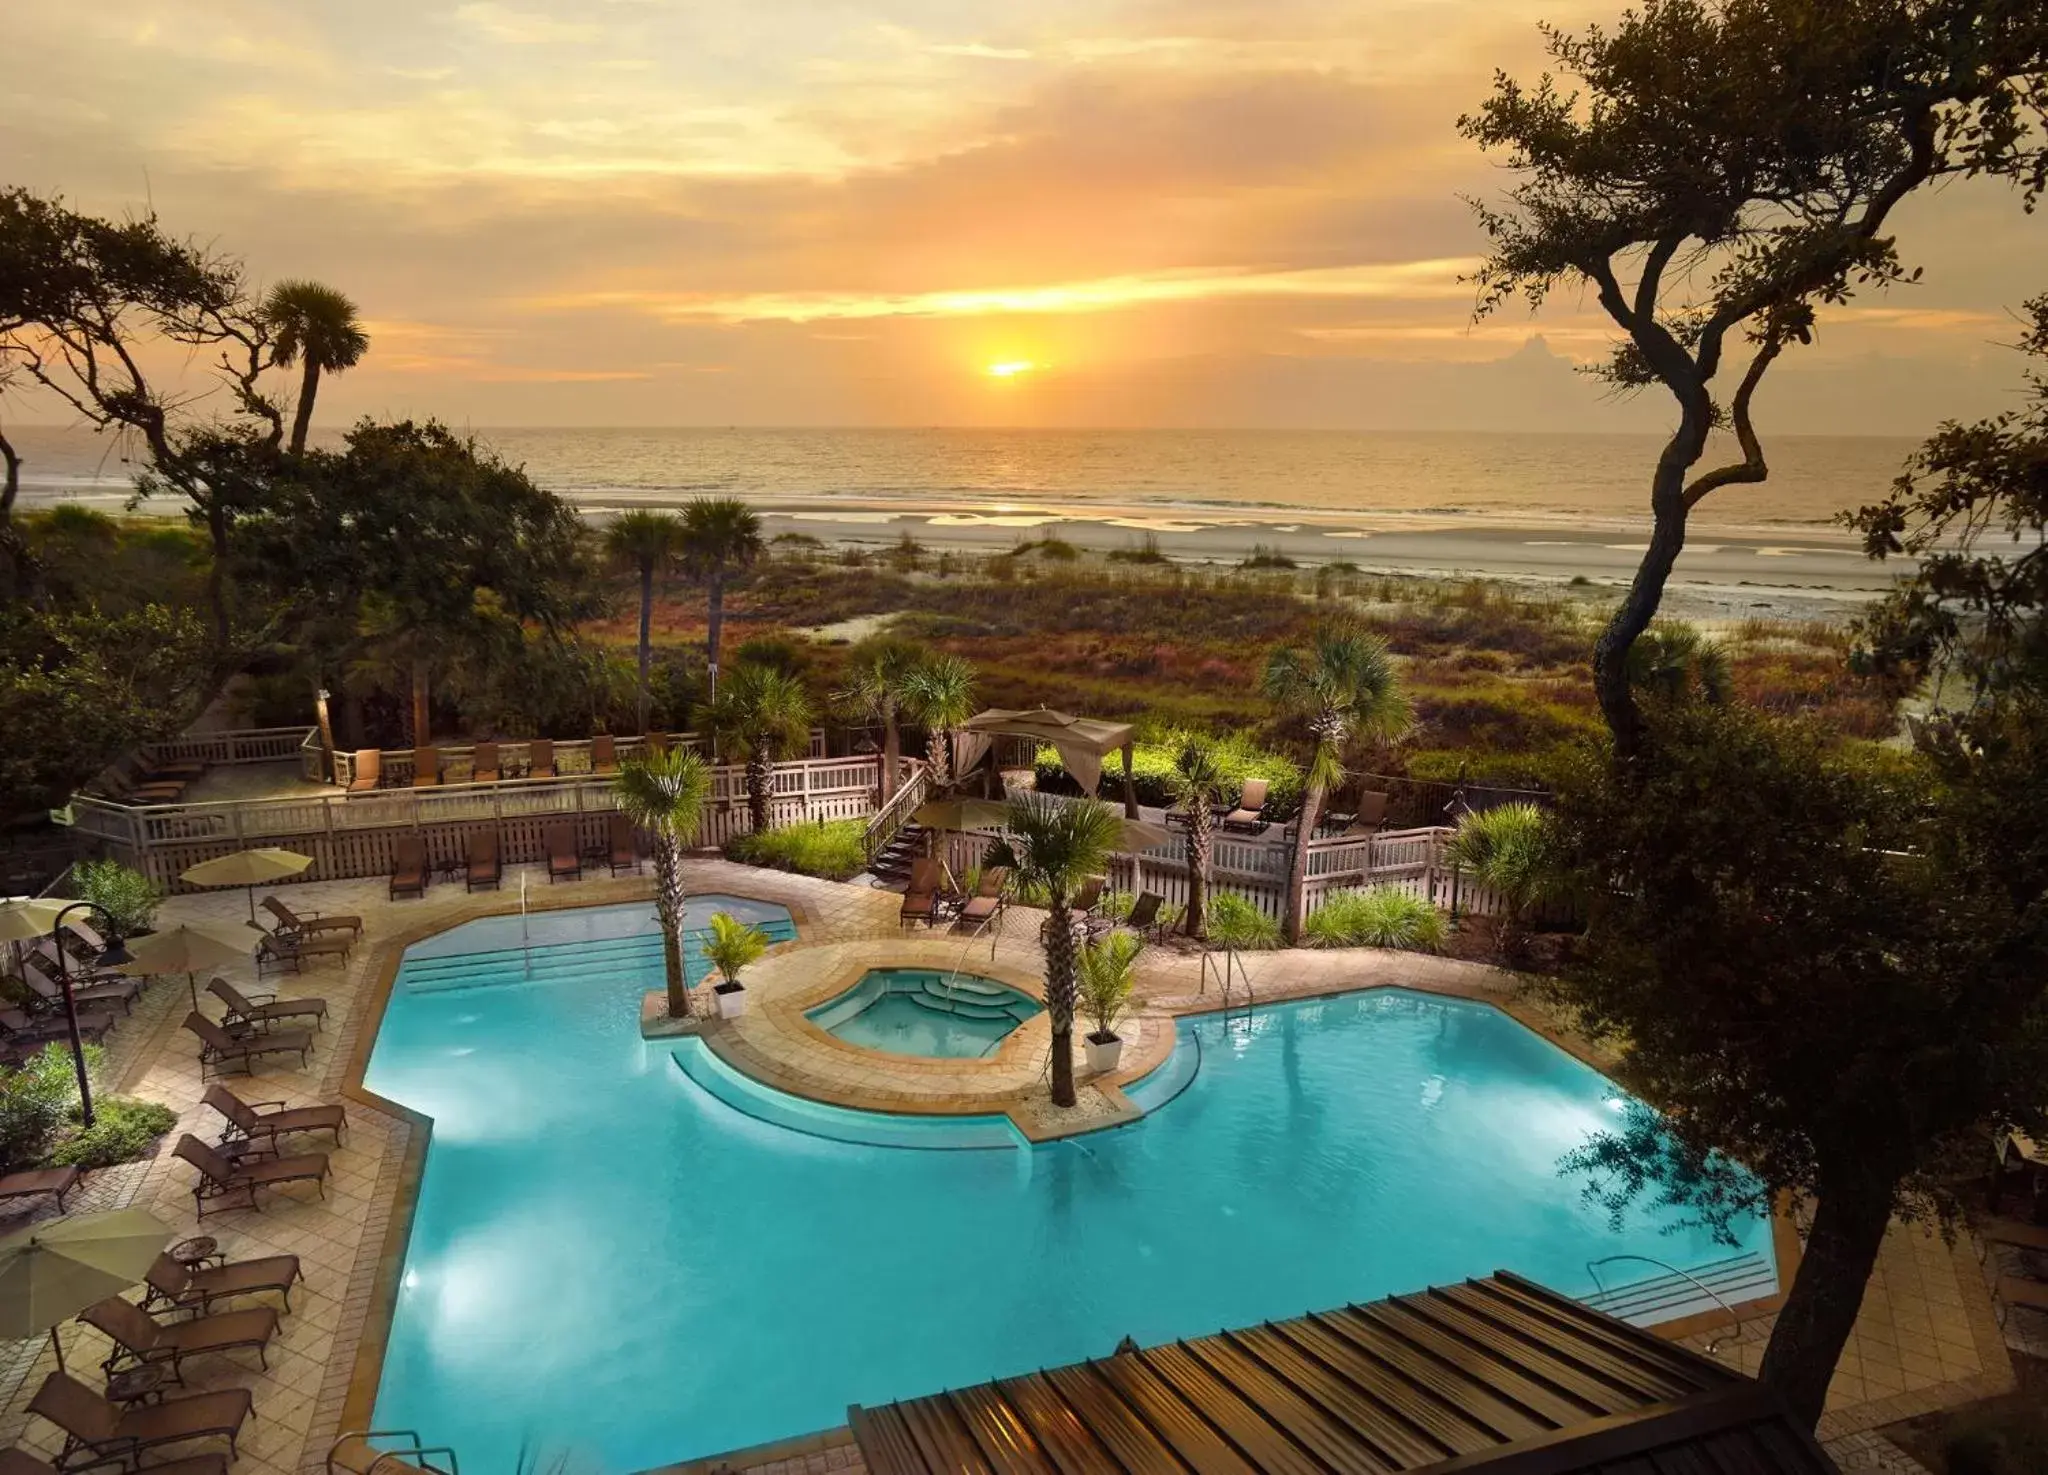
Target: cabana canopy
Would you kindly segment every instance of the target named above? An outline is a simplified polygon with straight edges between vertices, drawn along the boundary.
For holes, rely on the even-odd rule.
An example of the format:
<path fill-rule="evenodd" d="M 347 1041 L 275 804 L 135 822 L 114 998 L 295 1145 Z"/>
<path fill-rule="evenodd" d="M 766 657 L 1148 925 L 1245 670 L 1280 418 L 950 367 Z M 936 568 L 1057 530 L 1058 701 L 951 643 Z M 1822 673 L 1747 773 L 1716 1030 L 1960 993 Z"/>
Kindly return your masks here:
<path fill-rule="evenodd" d="M 1120 750 L 1124 758 L 1126 817 L 1138 817 L 1132 774 L 1133 726 L 1078 716 L 1043 707 L 1024 711 L 989 709 L 969 719 L 962 731 L 979 740 L 959 765 L 963 772 L 978 763 L 995 735 L 1020 737 L 1055 746 L 1066 769 L 1087 794 L 1097 792 L 1104 756 Z"/>

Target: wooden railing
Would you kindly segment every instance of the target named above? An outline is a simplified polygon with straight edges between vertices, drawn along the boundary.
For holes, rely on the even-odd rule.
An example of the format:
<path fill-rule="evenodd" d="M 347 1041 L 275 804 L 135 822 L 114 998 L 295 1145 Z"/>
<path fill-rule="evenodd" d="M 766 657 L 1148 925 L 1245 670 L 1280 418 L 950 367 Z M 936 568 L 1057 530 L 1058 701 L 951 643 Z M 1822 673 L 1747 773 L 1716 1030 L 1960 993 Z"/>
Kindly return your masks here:
<path fill-rule="evenodd" d="M 306 880 L 388 874 L 395 837 L 413 832 L 426 838 L 430 859 L 459 859 L 473 831 L 495 829 L 507 862 L 545 858 L 546 830 L 567 823 L 584 846 L 600 844 L 616 807 L 609 778 L 587 776 L 505 782 L 178 805 L 132 806 L 81 796 L 72 805 L 73 831 L 173 891 L 186 889 L 177 876 L 195 863 L 251 846 L 280 846 L 313 856 Z M 771 818 L 777 825 L 801 819 L 859 819 L 874 813 L 879 781 L 878 758 L 807 759 L 775 766 L 772 776 Z M 722 765 L 712 770 L 712 789 L 698 843 L 717 846 L 750 828 L 743 765 Z"/>
<path fill-rule="evenodd" d="M 553 741 L 553 764 L 557 777 L 589 776 L 592 772 L 591 743 L 587 739 Z M 474 745 L 436 745 L 443 783 L 466 783 L 474 770 Z M 380 782 L 392 788 L 408 786 L 414 777 L 414 748 L 380 750 Z M 502 740 L 497 743 L 500 770 L 518 773 L 531 767 L 533 740 Z M 347 787 L 356 776 L 356 750 L 344 750 L 334 754 L 335 783 Z M 708 754 L 709 740 L 701 734 L 689 733 L 666 734 L 668 747 Z M 616 736 L 613 750 L 620 761 L 641 756 L 646 739 L 636 736 Z M 810 733 L 809 758 L 822 760 L 826 755 L 825 729 L 815 727 Z"/>
<path fill-rule="evenodd" d="M 929 789 L 929 769 L 921 762 L 907 761 L 902 771 L 902 781 L 896 793 L 870 819 L 863 836 L 863 850 L 866 860 L 871 863 L 890 842 L 924 801 Z"/>
<path fill-rule="evenodd" d="M 310 741 L 317 752 L 318 730 L 300 726 L 187 734 L 141 745 L 141 754 L 147 762 L 197 760 L 212 765 L 235 765 L 289 761 L 297 757 Z"/>

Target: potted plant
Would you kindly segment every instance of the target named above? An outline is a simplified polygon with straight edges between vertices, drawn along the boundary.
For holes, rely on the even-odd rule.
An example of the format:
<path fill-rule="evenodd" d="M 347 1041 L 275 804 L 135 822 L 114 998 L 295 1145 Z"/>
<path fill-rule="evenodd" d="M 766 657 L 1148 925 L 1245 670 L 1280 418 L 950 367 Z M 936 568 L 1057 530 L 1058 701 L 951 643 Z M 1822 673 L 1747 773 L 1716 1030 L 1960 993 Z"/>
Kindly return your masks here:
<path fill-rule="evenodd" d="M 1077 957 L 1081 1008 L 1094 1027 L 1084 1040 L 1090 1070 L 1099 1075 L 1117 1070 L 1124 1041 L 1115 1029 L 1130 1009 L 1136 960 L 1143 948 L 1143 940 L 1135 933 L 1120 930 L 1083 945 Z"/>
<path fill-rule="evenodd" d="M 702 945 L 705 957 L 723 978 L 713 989 L 720 1018 L 737 1018 L 746 1011 L 745 989 L 739 979 L 740 972 L 760 958 L 770 945 L 767 935 L 759 928 L 739 921 L 730 915 L 722 912 L 711 915 L 707 934 Z"/>

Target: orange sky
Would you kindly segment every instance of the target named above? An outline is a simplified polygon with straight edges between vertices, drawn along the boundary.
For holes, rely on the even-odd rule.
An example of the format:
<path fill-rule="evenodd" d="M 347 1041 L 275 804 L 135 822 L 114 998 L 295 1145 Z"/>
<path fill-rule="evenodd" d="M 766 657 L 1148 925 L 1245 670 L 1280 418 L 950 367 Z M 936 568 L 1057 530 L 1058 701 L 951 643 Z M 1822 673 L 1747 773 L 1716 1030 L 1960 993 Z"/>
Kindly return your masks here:
<path fill-rule="evenodd" d="M 370 359 L 322 394 L 323 424 L 363 414 L 433 414 L 468 425 L 850 424 L 1317 425 L 1381 428 L 1655 428 L 1662 405 L 1612 405 L 1570 369 L 1600 351 L 1602 326 L 1570 301 L 1471 328 L 1461 272 L 1481 245 L 1459 196 L 1501 183 L 1452 127 L 1498 67 L 1535 69 L 1535 19 L 1611 18 L 1619 5 L 1514 0 L 811 0 L 355 1 L 312 5 L 284 0 L 8 0 L 9 86 L 0 92 L 0 176 L 114 214 L 151 201 L 169 225 L 245 255 L 257 277 L 316 275 L 356 297 L 375 338 Z M 1999 191 L 1956 187 L 1905 212 L 1902 235 L 1929 282 L 1826 319 L 1820 344 L 1779 371 L 1762 415 L 1785 429 L 1919 433 L 1941 416 L 1997 409 L 2017 380 L 2009 308 L 2048 285 L 2048 227 Z"/>

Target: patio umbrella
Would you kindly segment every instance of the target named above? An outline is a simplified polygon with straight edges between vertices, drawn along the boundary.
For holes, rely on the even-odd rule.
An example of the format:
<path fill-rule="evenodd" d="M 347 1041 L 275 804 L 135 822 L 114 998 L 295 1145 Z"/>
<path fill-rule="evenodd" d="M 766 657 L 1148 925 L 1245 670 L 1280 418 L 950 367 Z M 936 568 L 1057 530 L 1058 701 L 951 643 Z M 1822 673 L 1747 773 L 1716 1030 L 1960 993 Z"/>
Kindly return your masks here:
<path fill-rule="evenodd" d="M 1002 803 L 981 799 L 964 798 L 932 801 L 919 807 L 912 816 L 914 822 L 927 829 L 952 830 L 966 830 L 1000 828 L 1006 821 L 1007 806 Z"/>
<path fill-rule="evenodd" d="M 13 942 L 32 940 L 49 934 L 55 927 L 58 914 L 69 903 L 60 899 L 22 898 L 0 902 L 0 941 Z"/>
<path fill-rule="evenodd" d="M 242 851 L 197 864 L 182 872 L 180 878 L 192 885 L 209 887 L 243 885 L 249 889 L 249 925 L 255 926 L 253 891 L 256 885 L 267 884 L 303 873 L 313 863 L 311 858 L 290 850 L 268 847 Z"/>
<path fill-rule="evenodd" d="M 191 924 L 181 924 L 133 941 L 129 948 L 130 960 L 115 971 L 137 976 L 186 972 L 194 1011 L 199 1012 L 194 975 L 199 971 L 210 971 L 246 960 L 250 954 L 245 934 L 230 934 Z"/>
<path fill-rule="evenodd" d="M 173 1233 L 145 1209 L 127 1209 L 48 1221 L 0 1241 L 0 1338 L 25 1338 L 49 1331 L 61 1369 L 64 1357 L 56 1329 L 65 1319 L 140 1282 Z"/>

